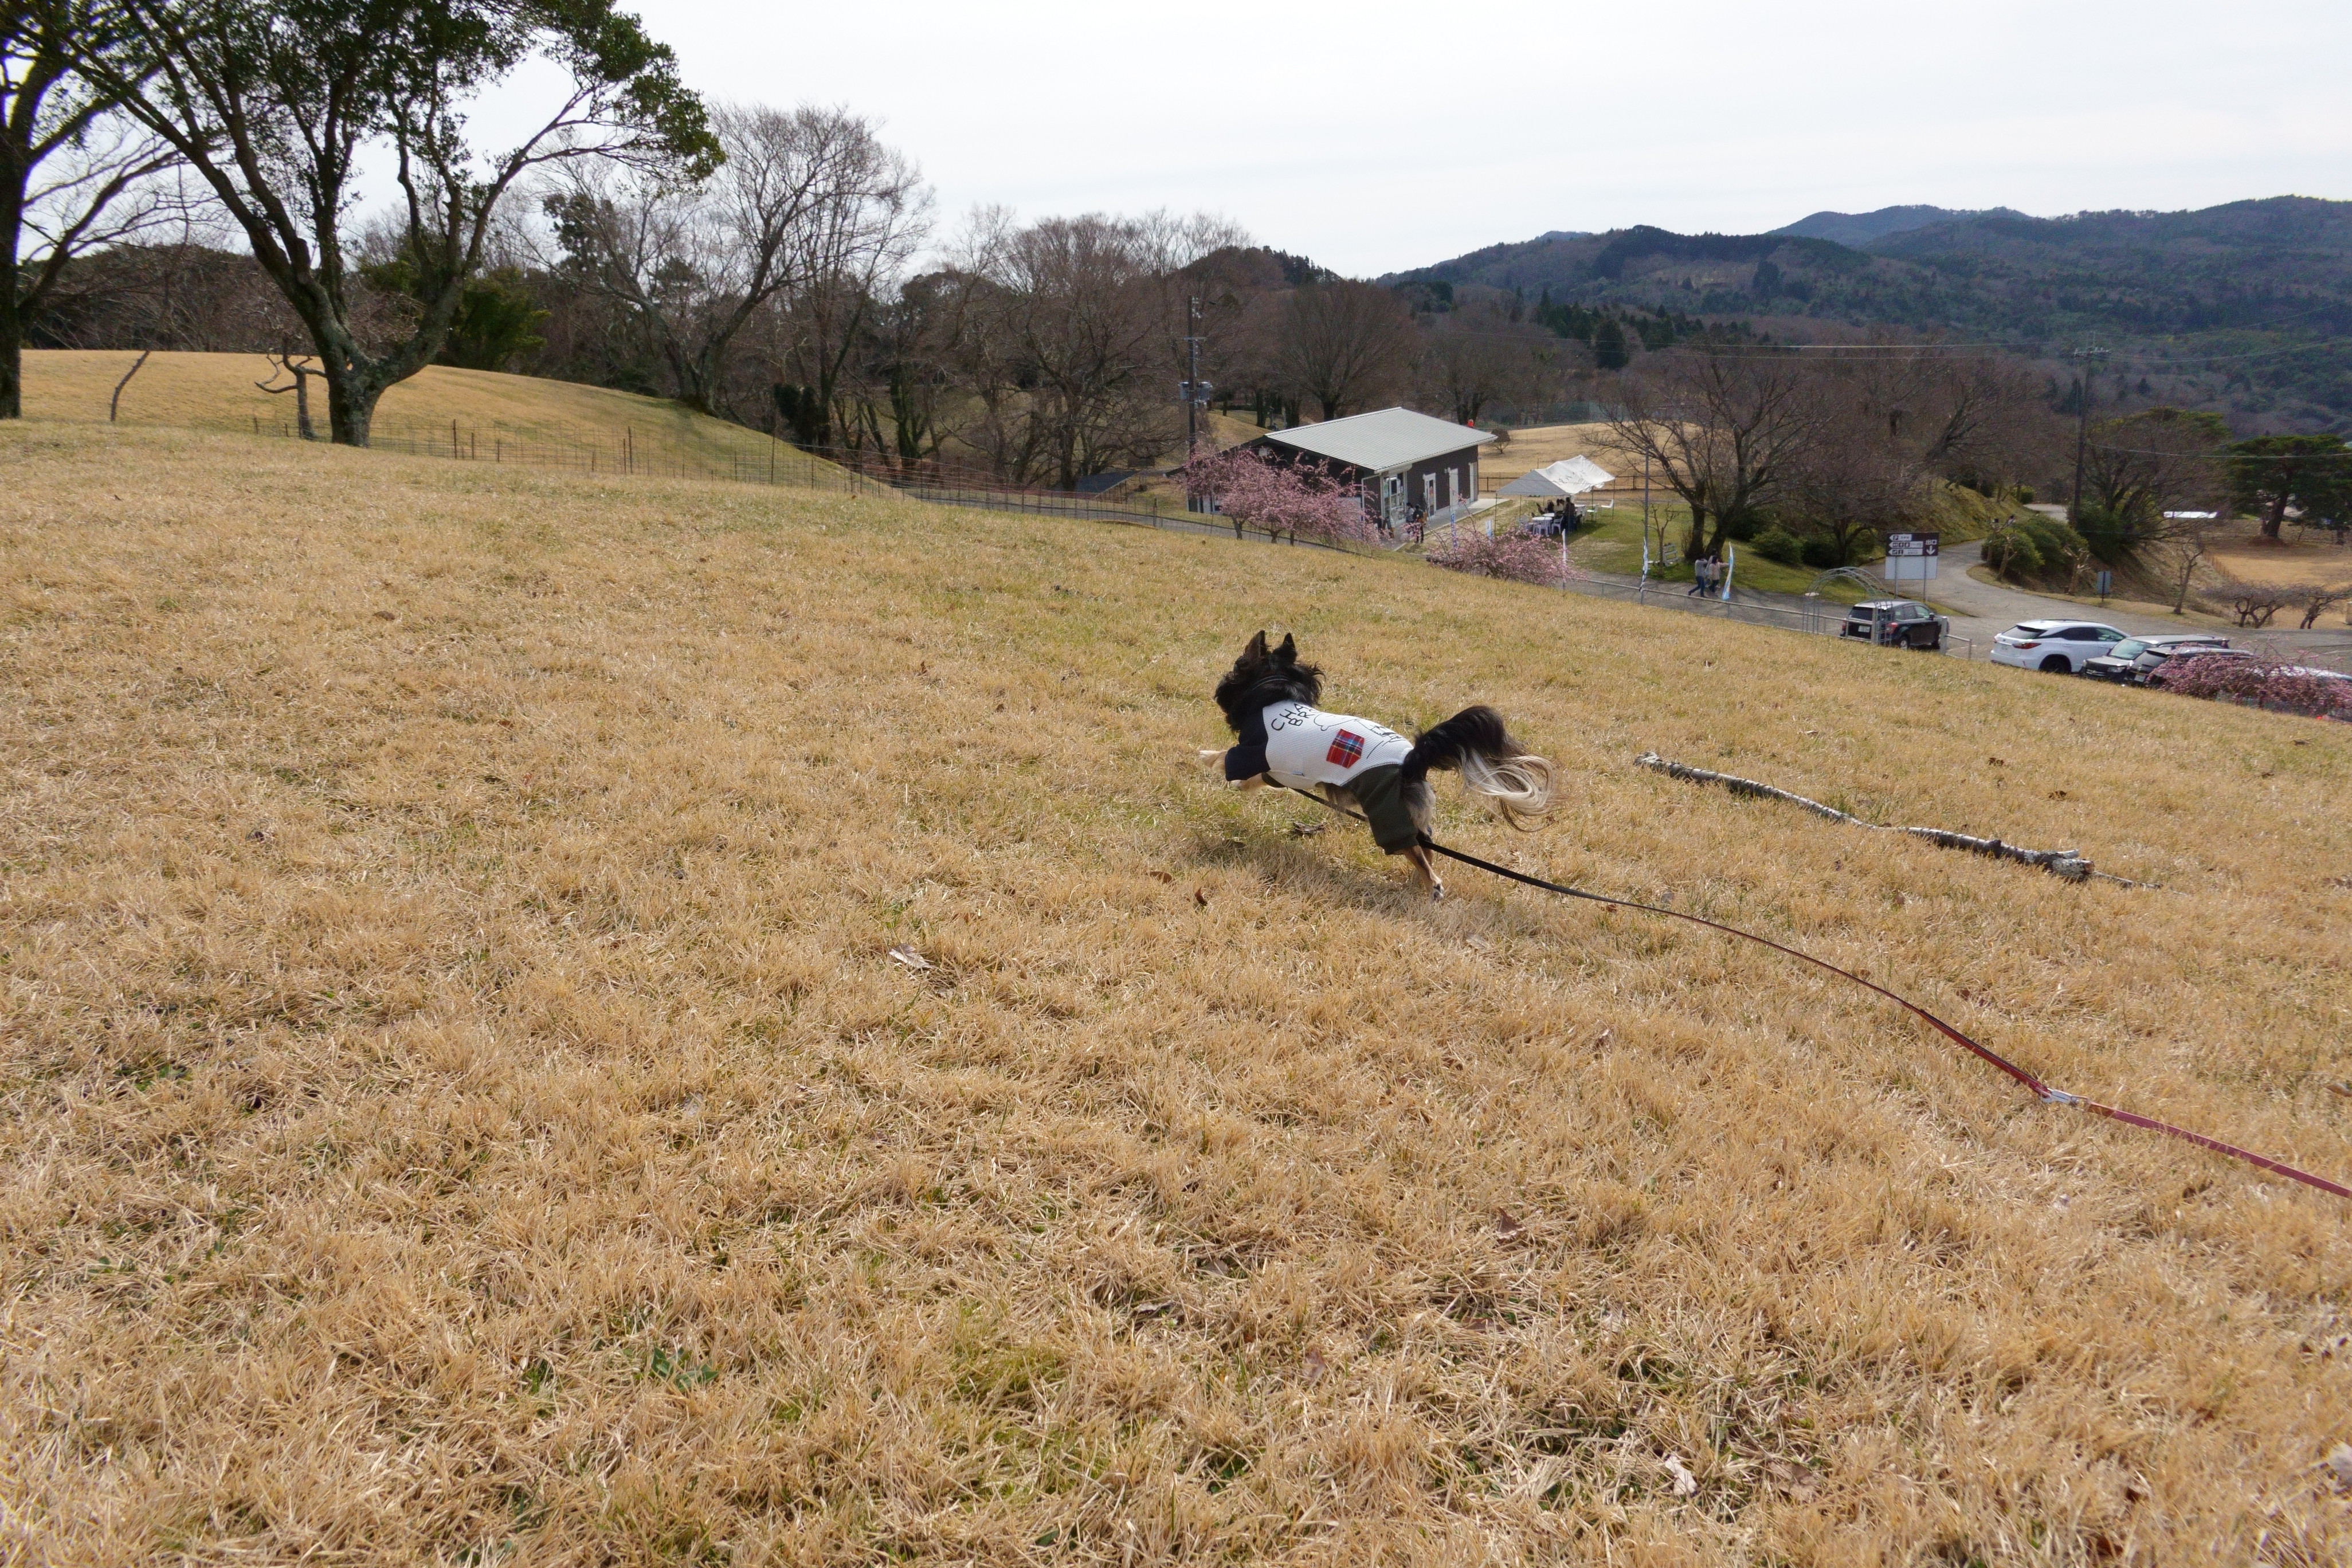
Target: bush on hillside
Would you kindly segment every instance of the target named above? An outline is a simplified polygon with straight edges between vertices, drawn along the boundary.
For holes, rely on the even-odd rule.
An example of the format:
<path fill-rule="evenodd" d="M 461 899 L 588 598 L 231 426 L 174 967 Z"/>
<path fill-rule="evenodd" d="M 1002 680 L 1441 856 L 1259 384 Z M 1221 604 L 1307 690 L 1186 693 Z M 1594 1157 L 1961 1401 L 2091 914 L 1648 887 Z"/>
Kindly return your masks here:
<path fill-rule="evenodd" d="M 2082 535 L 2067 525 L 2035 514 L 2011 520 L 1987 538 L 1983 549 L 1983 560 L 1998 575 L 2021 584 L 2049 584 L 2071 579 L 2089 556 L 2089 548 Z"/>
<path fill-rule="evenodd" d="M 1803 541 L 1785 529 L 1777 525 L 1765 531 L 1754 540 L 1753 546 L 1757 552 L 1767 559 L 1784 565 L 1794 566 L 1802 563 Z"/>
<path fill-rule="evenodd" d="M 1828 570 L 1850 564 L 1846 552 L 1834 537 L 1824 534 L 1811 534 L 1802 539 L 1800 544 L 1800 559 L 1802 564 L 1820 570 Z"/>

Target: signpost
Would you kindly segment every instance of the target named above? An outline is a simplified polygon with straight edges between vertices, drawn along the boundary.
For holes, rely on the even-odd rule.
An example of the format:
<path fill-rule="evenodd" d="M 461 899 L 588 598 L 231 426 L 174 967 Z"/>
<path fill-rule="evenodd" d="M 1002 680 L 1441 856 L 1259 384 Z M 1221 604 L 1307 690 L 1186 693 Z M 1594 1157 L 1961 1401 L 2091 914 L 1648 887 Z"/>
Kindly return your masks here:
<path fill-rule="evenodd" d="M 1886 535 L 1885 579 L 1892 585 L 1906 583 L 1922 583 L 1937 578 L 1940 540 L 1939 533 L 1891 532 Z"/>

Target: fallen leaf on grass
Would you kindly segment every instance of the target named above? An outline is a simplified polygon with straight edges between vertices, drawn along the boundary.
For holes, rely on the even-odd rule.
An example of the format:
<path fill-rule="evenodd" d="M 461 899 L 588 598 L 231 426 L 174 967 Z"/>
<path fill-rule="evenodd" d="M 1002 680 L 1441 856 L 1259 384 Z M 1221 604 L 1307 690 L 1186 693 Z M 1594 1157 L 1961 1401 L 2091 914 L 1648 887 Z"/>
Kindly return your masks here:
<path fill-rule="evenodd" d="M 1197 906 L 1204 908 L 1210 904 L 1210 899 L 1204 889 L 1196 889 L 1193 894 Z"/>
<path fill-rule="evenodd" d="M 2338 1444 L 2323 1461 L 2323 1466 L 2330 1474 L 2336 1489 L 2343 1491 L 2352 1491 L 2352 1445 Z"/>
<path fill-rule="evenodd" d="M 930 962 L 910 947 L 900 947 L 888 948 L 888 957 L 913 971 L 929 971 L 934 967 Z"/>
<path fill-rule="evenodd" d="M 1673 1491 L 1676 1497 L 1688 1497 L 1696 1494 L 1698 1488 L 1698 1481 L 1677 1456 L 1666 1455 L 1664 1460 L 1664 1466 L 1673 1477 Z"/>
<path fill-rule="evenodd" d="M 2328 1089 L 2335 1094 L 2347 1098 L 2352 1098 L 2352 1082 L 2339 1082 L 2327 1083 Z"/>
<path fill-rule="evenodd" d="M 1173 878 L 1171 873 L 1162 869 L 1155 869 L 1150 874 L 1161 883 L 1172 883 Z"/>
<path fill-rule="evenodd" d="M 1303 1371 L 1306 1380 L 1311 1384 L 1319 1382 L 1328 1369 L 1328 1362 L 1317 1349 L 1309 1348 L 1303 1358 Z"/>
<path fill-rule="evenodd" d="M 1475 934 L 1466 938 L 1466 944 L 1475 951 L 1482 952 L 1491 952 L 1493 944 L 1487 940 Z"/>
<path fill-rule="evenodd" d="M 1132 1310 L 1132 1316 L 1139 1321 L 1147 1321 L 1173 1314 L 1178 1307 L 1172 1300 L 1155 1302 L 1138 1303 Z"/>
<path fill-rule="evenodd" d="M 1505 1240 L 1515 1239 L 1526 1235 L 1527 1227 L 1507 1211 L 1497 1210 L 1494 1219 L 1494 1228 L 1498 1237 Z"/>
<path fill-rule="evenodd" d="M 1313 837 L 1326 830 L 1328 823 L 1318 822 L 1294 823 L 1289 827 L 1290 836 L 1300 837 Z"/>

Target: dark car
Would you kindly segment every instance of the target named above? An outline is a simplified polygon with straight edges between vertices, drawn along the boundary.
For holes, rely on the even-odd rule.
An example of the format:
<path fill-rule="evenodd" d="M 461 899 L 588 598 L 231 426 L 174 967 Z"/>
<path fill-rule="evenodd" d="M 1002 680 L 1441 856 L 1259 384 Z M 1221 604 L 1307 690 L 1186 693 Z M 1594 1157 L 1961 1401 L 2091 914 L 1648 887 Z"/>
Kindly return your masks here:
<path fill-rule="evenodd" d="M 2195 634 L 2146 639 L 2150 643 L 2135 659 L 2135 682 L 2147 685 L 2151 676 L 2170 659 L 2183 655 L 2217 650 L 2230 651 L 2229 638 L 2218 634 Z"/>
<path fill-rule="evenodd" d="M 2236 661 L 2255 659 L 2256 656 L 2252 650 L 2212 646 L 2193 646 L 2168 650 L 2144 676 L 2143 684 L 2152 689 L 2160 689 L 2168 683 L 2168 675 L 2193 662 L 2201 663 L 2210 660 Z"/>
<path fill-rule="evenodd" d="M 1864 639 L 1885 646 L 1897 646 L 1926 649 L 1940 648 L 1949 626 L 1948 620 L 1915 600 L 1866 601 L 1851 607 L 1841 629 L 1842 636 Z"/>
<path fill-rule="evenodd" d="M 2147 673 L 2178 650 L 2189 647 L 2227 647 L 2228 638 L 2218 634 L 2170 634 L 2159 636 L 2128 638 L 2106 653 L 2085 661 L 2079 673 L 2089 678 L 2121 684 L 2143 684 Z"/>

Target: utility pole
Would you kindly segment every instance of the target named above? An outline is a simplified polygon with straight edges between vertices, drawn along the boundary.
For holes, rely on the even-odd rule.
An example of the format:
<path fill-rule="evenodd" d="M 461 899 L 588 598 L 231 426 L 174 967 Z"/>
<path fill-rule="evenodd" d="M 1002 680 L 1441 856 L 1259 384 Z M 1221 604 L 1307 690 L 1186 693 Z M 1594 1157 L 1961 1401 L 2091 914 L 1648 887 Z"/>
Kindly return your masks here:
<path fill-rule="evenodd" d="M 1198 372 L 1198 353 L 1201 338 L 1202 301 L 1197 296 L 1188 300 L 1187 328 L 1187 373 L 1184 399 L 1187 411 L 1187 442 L 1188 460 L 1197 456 L 1198 436 L 1198 409 L 1202 401 Z"/>
<path fill-rule="evenodd" d="M 2082 500 L 2087 443 L 2087 419 L 2091 398 L 2090 364 L 2092 358 L 2106 352 L 2093 346 L 2079 350 L 2076 356 L 2083 363 L 2078 380 L 2078 440 L 2069 522 L 2079 530 L 2082 519 Z"/>

